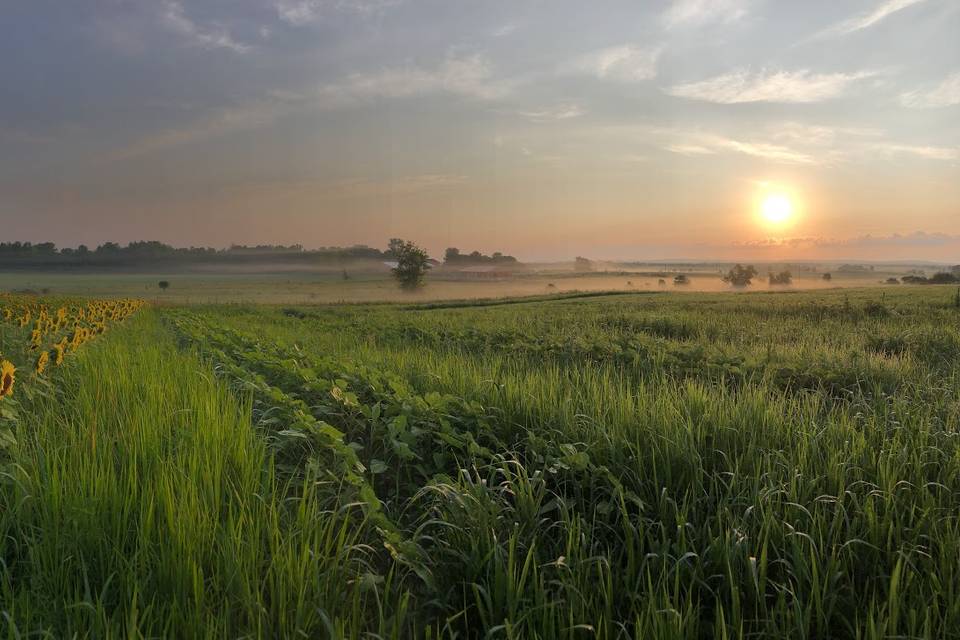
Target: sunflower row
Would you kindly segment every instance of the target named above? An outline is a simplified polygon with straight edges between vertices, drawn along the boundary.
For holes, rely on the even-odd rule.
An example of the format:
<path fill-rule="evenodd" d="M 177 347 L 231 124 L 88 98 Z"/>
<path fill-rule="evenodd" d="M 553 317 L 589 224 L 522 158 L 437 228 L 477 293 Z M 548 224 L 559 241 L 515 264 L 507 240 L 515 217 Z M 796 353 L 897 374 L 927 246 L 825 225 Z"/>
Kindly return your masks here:
<path fill-rule="evenodd" d="M 51 364 L 58 365 L 62 364 L 66 355 L 77 350 L 84 344 L 105 333 L 110 325 L 123 321 L 142 307 L 144 301 L 132 299 L 90 301 L 83 304 L 52 305 L 45 301 L 0 294 L 0 321 L 22 332 L 29 330 L 23 343 L 24 362 L 33 361 L 32 369 L 36 375 L 43 375 Z M 0 357 L 0 398 L 12 395 L 17 368 L 10 360 Z"/>

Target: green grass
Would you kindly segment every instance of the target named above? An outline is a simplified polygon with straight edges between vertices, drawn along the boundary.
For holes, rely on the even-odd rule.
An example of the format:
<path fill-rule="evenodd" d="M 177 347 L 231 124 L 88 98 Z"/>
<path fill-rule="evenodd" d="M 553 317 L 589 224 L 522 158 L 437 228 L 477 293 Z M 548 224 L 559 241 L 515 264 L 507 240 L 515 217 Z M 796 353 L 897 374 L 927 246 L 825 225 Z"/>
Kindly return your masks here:
<path fill-rule="evenodd" d="M 474 306 L 205 306 L 148 310 L 83 350 L 57 374 L 51 389 L 22 401 L 0 496 L 0 596 L 7 635 L 189 637 L 804 638 L 960 638 L 960 316 L 951 287 L 768 294 L 657 294 L 578 297 Z"/>
<path fill-rule="evenodd" d="M 53 637 L 280 637 L 301 629 L 318 633 L 361 614 L 364 598 L 348 584 L 364 571 L 364 552 L 356 545 L 365 525 L 361 515 L 314 498 L 313 487 L 284 485 L 275 475 L 262 443 L 250 429 L 250 401 L 230 395 L 192 355 L 179 353 L 153 312 L 144 312 L 142 317 L 81 352 L 59 372 L 58 392 L 20 409 L 24 416 L 17 428 L 18 445 L 7 453 L 6 476 L 2 494 L 2 626 L 10 638 L 42 631 Z"/>

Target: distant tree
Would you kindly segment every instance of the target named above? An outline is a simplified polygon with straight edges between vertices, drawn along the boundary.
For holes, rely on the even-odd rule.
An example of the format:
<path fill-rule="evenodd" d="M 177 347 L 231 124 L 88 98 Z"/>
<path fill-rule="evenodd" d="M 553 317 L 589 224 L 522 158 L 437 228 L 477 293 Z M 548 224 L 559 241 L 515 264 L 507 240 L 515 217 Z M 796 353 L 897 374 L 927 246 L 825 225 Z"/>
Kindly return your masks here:
<path fill-rule="evenodd" d="M 457 262 L 461 258 L 461 254 L 459 249 L 454 247 L 446 248 L 444 261 L 448 263 L 452 263 Z"/>
<path fill-rule="evenodd" d="M 824 273 L 821 278 L 825 281 L 832 281 L 832 274 L 828 272 L 829 273 Z"/>
<path fill-rule="evenodd" d="M 162 280 L 158 282 L 158 283 L 159 288 L 164 291 L 168 289 L 170 285 L 169 281 L 163 280 Z"/>
<path fill-rule="evenodd" d="M 690 280 L 688 276 L 684 274 L 678 274 L 674 279 L 674 284 L 679 286 L 686 285 L 690 284 Z"/>
<path fill-rule="evenodd" d="M 957 282 L 958 278 L 951 273 L 947 272 L 938 272 L 929 279 L 929 283 L 934 284 L 952 284 Z"/>
<path fill-rule="evenodd" d="M 888 284 L 895 285 L 900 284 L 900 281 L 895 277 L 890 277 L 885 281 L 887 285 Z"/>
<path fill-rule="evenodd" d="M 575 271 L 580 272 L 590 272 L 594 270 L 594 266 L 592 261 L 586 258 L 580 256 L 576 256 L 574 263 L 574 267 Z"/>
<path fill-rule="evenodd" d="M 770 273 L 768 279 L 770 285 L 775 285 L 783 286 L 792 284 L 792 275 L 789 270 L 785 270 L 778 273 Z"/>
<path fill-rule="evenodd" d="M 390 241 L 390 252 L 396 257 L 397 265 L 392 271 L 401 288 L 410 291 L 418 289 L 422 285 L 424 277 L 431 266 L 427 252 L 412 242 L 395 239 Z"/>
<path fill-rule="evenodd" d="M 745 267 L 738 263 L 723 276 L 723 281 L 734 286 L 741 287 L 748 286 L 752 283 L 752 279 L 758 275 L 756 268 L 752 264 Z"/>

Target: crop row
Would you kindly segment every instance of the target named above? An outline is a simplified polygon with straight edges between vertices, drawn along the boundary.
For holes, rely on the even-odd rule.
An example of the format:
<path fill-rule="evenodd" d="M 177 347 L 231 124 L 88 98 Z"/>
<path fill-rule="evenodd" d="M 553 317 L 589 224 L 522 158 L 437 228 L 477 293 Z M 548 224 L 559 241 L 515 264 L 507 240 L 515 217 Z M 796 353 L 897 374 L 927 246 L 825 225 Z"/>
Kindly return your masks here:
<path fill-rule="evenodd" d="M 766 385 L 712 386 L 703 383 L 703 359 L 675 365 L 661 352 L 649 358 L 650 371 L 690 366 L 686 383 L 651 375 L 625 424 L 580 425 L 583 416 L 567 417 L 540 403 L 521 381 L 497 381 L 471 398 L 437 390 L 394 369 L 340 356 L 322 356 L 248 329 L 230 328 L 208 315 L 171 311 L 172 322 L 183 339 L 209 357 L 241 393 L 253 392 L 257 419 L 284 473 L 306 475 L 329 486 L 332 499 L 363 502 L 387 554 L 380 559 L 383 572 L 395 562 L 409 570 L 406 585 L 422 603 L 419 615 L 461 630 L 510 626 L 556 637 L 575 637 L 589 627 L 597 637 L 719 634 L 725 619 L 746 620 L 748 629 L 761 635 L 854 636 L 857 626 L 870 623 L 890 634 L 922 635 L 924 625 L 960 622 L 960 604 L 920 576 L 933 575 L 948 583 L 957 572 L 959 479 L 937 473 L 955 458 L 957 412 L 942 401 L 918 405 L 902 394 L 858 405 L 823 408 L 821 395 L 775 397 Z M 463 348 L 429 344 L 424 350 L 446 352 L 454 366 L 470 366 Z M 907 617 L 898 594 L 910 588 L 925 605 Z M 591 370 L 588 362 L 568 361 L 571 372 Z M 657 349 L 697 346 L 653 341 Z M 608 349 L 595 362 L 617 364 Z"/>

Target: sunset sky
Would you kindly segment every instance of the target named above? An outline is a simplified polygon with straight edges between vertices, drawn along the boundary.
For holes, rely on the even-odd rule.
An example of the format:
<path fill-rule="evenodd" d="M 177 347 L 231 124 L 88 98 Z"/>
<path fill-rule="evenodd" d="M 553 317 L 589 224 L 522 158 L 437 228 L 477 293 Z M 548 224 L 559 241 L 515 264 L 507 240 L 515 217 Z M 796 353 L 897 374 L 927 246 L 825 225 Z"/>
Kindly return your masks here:
<path fill-rule="evenodd" d="M 153 238 L 178 245 L 301 243 L 309 247 L 363 243 L 382 247 L 392 235 L 414 239 L 438 255 L 448 246 L 513 253 L 525 259 L 600 258 L 794 258 L 927 259 L 960 263 L 960 5 L 957 0 L 249 0 L 7 0 L 0 11 L 0 240 L 53 241 L 62 246 Z M 764 202 L 772 196 L 788 200 L 791 214 L 777 224 L 763 217 Z"/>

